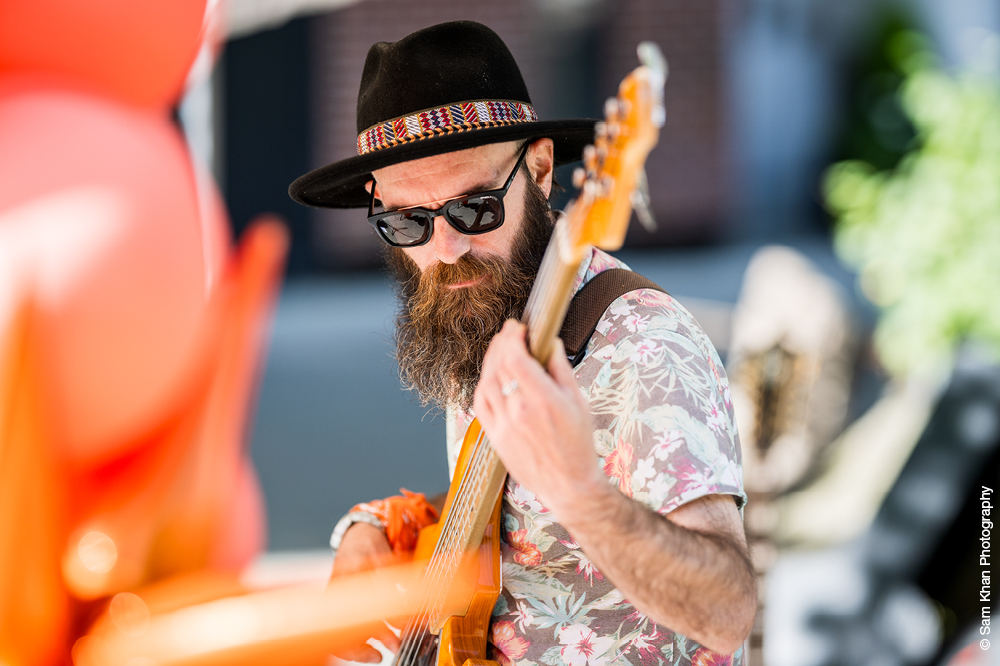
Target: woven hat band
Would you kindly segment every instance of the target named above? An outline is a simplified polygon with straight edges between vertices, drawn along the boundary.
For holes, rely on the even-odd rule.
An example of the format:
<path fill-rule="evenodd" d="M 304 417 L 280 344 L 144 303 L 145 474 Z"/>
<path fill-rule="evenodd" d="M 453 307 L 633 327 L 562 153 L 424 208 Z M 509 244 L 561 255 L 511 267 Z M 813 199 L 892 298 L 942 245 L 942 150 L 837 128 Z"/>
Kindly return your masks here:
<path fill-rule="evenodd" d="M 379 123 L 362 132 L 358 137 L 357 146 L 359 155 L 398 145 L 441 135 L 512 124 L 534 122 L 538 120 L 537 114 L 531 105 L 523 102 L 504 100 L 475 100 L 425 110 Z"/>

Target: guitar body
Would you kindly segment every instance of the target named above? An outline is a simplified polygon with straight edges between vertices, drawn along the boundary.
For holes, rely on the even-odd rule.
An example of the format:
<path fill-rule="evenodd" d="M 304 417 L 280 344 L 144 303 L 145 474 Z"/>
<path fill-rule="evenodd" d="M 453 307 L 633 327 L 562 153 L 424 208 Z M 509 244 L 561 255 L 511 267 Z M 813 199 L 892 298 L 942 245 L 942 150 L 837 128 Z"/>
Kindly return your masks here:
<path fill-rule="evenodd" d="M 469 579 L 477 581 L 469 591 L 467 604 L 446 609 L 439 634 L 437 666 L 493 666 L 498 662 L 486 660 L 486 653 L 490 619 L 501 591 L 500 526 L 501 493 L 492 512 L 476 555 L 468 564 L 478 569 Z M 455 493 L 469 469 L 469 461 L 473 443 L 480 437 L 481 430 L 478 421 L 473 421 L 466 434 L 440 521 L 421 530 L 415 550 L 415 560 L 430 560 L 452 507 Z"/>

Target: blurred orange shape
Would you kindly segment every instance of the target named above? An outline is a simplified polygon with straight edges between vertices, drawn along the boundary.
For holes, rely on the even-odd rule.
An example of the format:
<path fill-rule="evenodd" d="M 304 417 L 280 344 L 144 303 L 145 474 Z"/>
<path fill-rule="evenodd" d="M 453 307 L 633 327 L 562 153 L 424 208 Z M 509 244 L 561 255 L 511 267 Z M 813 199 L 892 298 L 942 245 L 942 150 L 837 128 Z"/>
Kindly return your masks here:
<path fill-rule="evenodd" d="M 214 544 L 206 564 L 213 569 L 224 571 L 239 571 L 246 567 L 264 548 L 266 540 L 266 513 L 263 494 L 256 471 L 248 456 L 241 462 L 235 485 L 228 497 L 220 498 L 224 509 L 214 536 Z"/>
<path fill-rule="evenodd" d="M 275 299 L 288 242 L 287 232 L 279 220 L 265 217 L 254 221 L 219 276 L 203 332 L 205 353 L 196 355 L 199 362 L 184 408 L 174 414 L 149 439 L 124 456 L 74 479 L 83 510 L 76 534 L 68 542 L 62 561 L 65 581 L 75 596 L 85 600 L 124 591 L 155 579 L 207 567 L 235 572 L 245 567 L 264 545 L 264 510 L 260 490 L 246 452 L 246 438 L 253 395 L 260 370 L 267 322 Z M 104 570 L 114 552 L 112 568 Z"/>
<path fill-rule="evenodd" d="M 69 590 L 78 598 L 89 599 L 101 596 L 105 593 L 119 559 L 118 544 L 106 534 L 92 530 L 88 531 L 78 531 L 70 537 L 62 557 L 61 568 L 63 580 Z M 118 567 L 114 577 L 121 577 L 122 567 Z"/>
<path fill-rule="evenodd" d="M 177 99 L 188 71 L 198 50 L 205 21 L 206 0 L 1 0 L 0 5 L 0 73 L 19 72 L 44 75 L 53 80 L 75 84 L 128 103 L 147 107 L 164 108 Z"/>
<path fill-rule="evenodd" d="M 145 602 L 135 594 L 126 592 L 115 595 L 111 600 L 108 610 L 108 614 L 117 629 L 126 636 L 141 636 L 148 630 L 150 623 L 150 612 Z"/>
<path fill-rule="evenodd" d="M 198 358 L 213 282 L 221 273 L 228 242 L 224 210 L 214 189 L 197 187 L 181 136 L 166 119 L 83 94 L 25 87 L 23 81 L 5 86 L 0 79 L 0 263 L 13 268 L 6 279 L 21 279 L 22 288 L 37 293 L 39 343 L 45 350 L 47 422 L 59 425 L 54 435 L 60 456 L 77 466 L 90 467 L 118 456 L 190 399 L 192 374 L 204 361 Z M 28 4 L 5 2 L 2 11 Z"/>
<path fill-rule="evenodd" d="M 80 560 L 84 567 L 90 571 L 97 573 L 104 573 L 110 571 L 117 559 L 117 549 L 114 543 L 108 536 L 94 531 L 85 533 L 78 543 L 76 549 Z"/>
<path fill-rule="evenodd" d="M 44 412 L 39 400 L 37 364 L 40 354 L 31 334 L 36 320 L 30 307 L 14 293 L 12 300 L 21 300 L 21 304 L 5 312 L 0 307 L 0 663 L 19 666 L 46 666 L 63 662 L 68 639 L 70 604 L 60 579 L 59 560 L 65 537 L 65 482 L 53 460 L 46 435 Z M 0 281 L 0 296 L 10 296 L 10 285 Z"/>
<path fill-rule="evenodd" d="M 190 443 L 184 444 L 185 458 L 174 477 L 172 495 L 165 500 L 164 527 L 157 539 L 161 570 L 173 572 L 208 566 L 238 570 L 247 565 L 263 546 L 264 512 L 259 486 L 248 457 L 246 444 L 254 392 L 261 372 L 267 326 L 278 289 L 288 245 L 288 231 L 277 217 L 262 215 L 250 223 L 219 285 L 219 336 L 210 359 L 211 373 L 207 391 L 189 417 L 194 418 Z"/>
<path fill-rule="evenodd" d="M 92 628 L 90 634 L 77 642 L 72 651 L 76 666 L 125 666 L 156 663 L 160 666 L 247 666 L 281 664 L 285 666 L 325 664 L 329 653 L 365 639 L 372 623 L 389 620 L 405 625 L 407 617 L 428 618 L 428 609 L 440 603 L 445 607 L 456 606 L 459 593 L 424 584 L 423 563 L 413 562 L 333 579 L 324 591 L 313 586 L 289 587 L 212 599 L 205 591 L 218 590 L 219 596 L 235 594 L 224 578 L 213 579 L 203 574 L 158 583 L 150 592 L 138 591 L 136 597 L 146 605 L 142 609 L 129 598 L 127 631 L 115 619 L 114 603 Z M 464 585 L 471 585 L 478 570 L 474 554 L 469 564 L 461 568 Z M 191 595 L 194 589 L 203 591 L 201 600 Z"/>

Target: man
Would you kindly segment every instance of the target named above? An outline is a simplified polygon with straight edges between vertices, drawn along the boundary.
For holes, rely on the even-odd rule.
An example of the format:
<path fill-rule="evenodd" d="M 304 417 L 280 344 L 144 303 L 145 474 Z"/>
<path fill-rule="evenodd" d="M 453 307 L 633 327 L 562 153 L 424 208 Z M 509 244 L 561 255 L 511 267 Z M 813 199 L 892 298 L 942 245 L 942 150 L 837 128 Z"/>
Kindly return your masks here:
<path fill-rule="evenodd" d="M 547 201 L 556 164 L 576 160 L 593 134 L 593 120 L 537 121 L 517 66 L 501 40 L 484 25 L 455 21 L 419 31 L 399 41 L 373 45 L 365 65 L 358 104 L 359 155 L 311 172 L 294 182 L 289 192 L 301 203 L 334 207 L 369 206 L 369 219 L 386 245 L 389 269 L 399 281 L 398 358 L 404 382 L 447 411 L 449 459 L 453 467 L 466 425 L 477 415 L 510 475 L 504 492 L 502 546 L 504 589 L 493 615 L 490 658 L 506 663 L 587 664 L 619 663 L 742 664 L 741 646 L 753 622 L 757 596 L 739 512 L 743 502 L 739 449 L 727 383 L 717 354 L 689 314 L 669 296 L 653 290 L 635 290 L 614 302 L 597 327 L 580 366 L 571 368 L 560 346 L 545 370 L 528 354 L 523 326 L 517 323 L 553 224 Z M 356 511 L 338 525 L 335 573 L 368 567 L 391 551 L 384 520 Z M 580 265 L 578 284 L 620 263 L 596 250 Z M 378 661 L 377 652 L 367 647 L 352 658 Z M 386 644 L 399 644 L 390 633 L 381 635 Z"/>

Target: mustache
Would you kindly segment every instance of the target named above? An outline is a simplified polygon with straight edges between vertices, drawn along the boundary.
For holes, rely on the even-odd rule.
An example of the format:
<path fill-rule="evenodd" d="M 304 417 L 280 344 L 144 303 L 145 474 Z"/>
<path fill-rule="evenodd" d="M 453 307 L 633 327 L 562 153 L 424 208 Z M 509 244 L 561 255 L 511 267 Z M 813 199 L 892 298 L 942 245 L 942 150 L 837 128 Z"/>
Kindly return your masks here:
<path fill-rule="evenodd" d="M 496 289 L 510 272 L 508 264 L 497 257 L 478 257 L 471 255 L 464 255 L 452 264 L 441 263 L 420 274 L 415 290 L 409 297 L 409 307 L 412 319 L 431 328 L 436 324 L 447 324 L 452 318 L 469 319 L 472 314 L 481 315 L 465 323 L 474 327 L 476 321 L 487 312 L 503 309 L 508 316 L 520 316 L 520 312 L 510 311 L 509 295 L 506 289 Z M 471 282 L 475 284 L 452 289 L 451 286 Z"/>
<path fill-rule="evenodd" d="M 488 277 L 499 269 L 498 262 L 495 258 L 490 257 L 480 258 L 467 253 L 461 257 L 453 264 L 439 263 L 420 275 L 423 289 L 437 288 L 446 289 L 459 284 L 481 280 Z M 475 289 L 471 287 L 463 287 L 462 289 Z"/>

